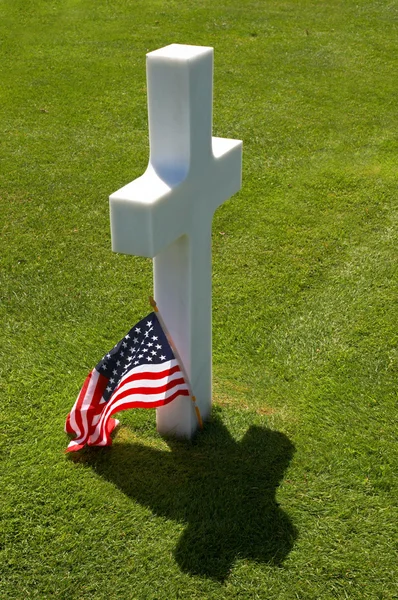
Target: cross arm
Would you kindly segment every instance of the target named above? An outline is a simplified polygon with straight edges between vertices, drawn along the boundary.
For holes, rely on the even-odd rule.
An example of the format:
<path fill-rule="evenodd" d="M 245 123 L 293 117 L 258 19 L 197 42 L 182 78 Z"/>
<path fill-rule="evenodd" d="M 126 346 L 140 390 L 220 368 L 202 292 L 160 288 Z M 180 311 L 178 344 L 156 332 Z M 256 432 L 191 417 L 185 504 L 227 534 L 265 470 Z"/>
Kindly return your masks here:
<path fill-rule="evenodd" d="M 193 164 L 186 177 L 179 181 L 173 173 L 160 177 L 150 162 L 145 173 L 110 196 L 110 206 L 112 249 L 116 252 L 151 257 L 155 256 L 171 243 L 183 235 L 190 232 L 196 221 L 197 214 L 205 212 L 210 225 L 214 210 L 223 202 L 239 190 L 241 186 L 242 141 L 213 137 L 212 142 L 212 159 L 204 171 Z M 170 183 L 174 177 L 175 184 Z"/>
<path fill-rule="evenodd" d="M 164 181 L 149 164 L 145 173 L 110 196 L 110 211 L 112 250 L 117 252 L 153 258 L 167 245 L 185 233 L 188 227 L 189 213 L 189 206 L 183 201 L 187 186 L 183 184 L 172 186 Z"/>

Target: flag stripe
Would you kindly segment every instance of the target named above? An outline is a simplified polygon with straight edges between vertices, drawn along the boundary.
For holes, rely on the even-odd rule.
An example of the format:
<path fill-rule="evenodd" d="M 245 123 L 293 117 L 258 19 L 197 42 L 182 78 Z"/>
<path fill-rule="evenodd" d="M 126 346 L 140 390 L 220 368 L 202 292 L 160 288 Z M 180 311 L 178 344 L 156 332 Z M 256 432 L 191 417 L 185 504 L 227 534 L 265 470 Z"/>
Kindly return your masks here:
<path fill-rule="evenodd" d="M 169 369 L 165 369 L 164 367 L 168 363 L 165 363 L 161 365 L 158 365 L 164 368 L 161 371 L 157 372 L 147 371 L 149 370 L 135 372 L 129 375 L 122 378 L 119 384 L 115 389 L 114 393 L 124 384 L 138 380 L 138 379 L 155 380 L 161 379 L 167 375 L 172 375 L 177 372 L 181 372 L 179 366 L 176 364 Z M 171 364 L 176 361 L 169 361 L 169 364 Z"/>
<path fill-rule="evenodd" d="M 81 413 L 82 408 L 85 400 L 88 396 L 88 390 L 92 381 L 92 376 L 96 377 L 97 371 L 96 373 L 95 368 L 87 377 L 84 383 L 81 391 L 71 412 L 70 417 L 70 422 L 72 428 L 76 434 L 78 440 L 83 434 L 83 423 Z"/>
<path fill-rule="evenodd" d="M 184 379 L 180 377 L 181 378 L 173 380 L 162 386 L 149 388 L 150 387 L 140 387 L 133 389 L 130 388 L 123 391 L 119 391 L 119 393 L 113 397 L 110 402 L 114 402 L 122 399 L 128 396 L 136 395 L 149 396 L 146 402 L 150 403 L 153 397 L 156 395 L 162 396 L 162 394 L 179 385 L 185 385 Z"/>
<path fill-rule="evenodd" d="M 144 364 L 137 366 L 132 367 L 128 373 L 121 377 L 119 383 L 117 387 L 124 381 L 133 375 L 138 375 L 148 373 L 150 374 L 155 373 L 162 373 L 168 369 L 172 369 L 176 366 L 179 370 L 179 366 L 178 363 L 174 357 L 172 359 L 159 364 L 155 364 L 151 365 L 147 364 Z"/>
<path fill-rule="evenodd" d="M 134 382 L 126 382 L 117 389 L 115 391 L 112 395 L 110 400 L 112 400 L 129 389 L 132 393 L 136 393 L 149 394 L 153 392 L 158 393 L 162 392 L 162 388 L 167 389 L 167 386 L 172 384 L 173 382 L 180 381 L 184 382 L 181 372 L 179 370 L 173 373 L 173 375 L 169 376 L 167 371 L 164 377 L 160 380 L 156 381 L 156 385 L 146 379 L 141 380 L 139 379 Z"/>
<path fill-rule="evenodd" d="M 90 432 L 92 416 L 89 412 L 92 413 L 98 405 L 108 380 L 97 371 L 93 369 L 86 379 L 85 383 L 74 407 L 71 412 L 70 417 L 71 424 L 77 436 L 74 442 L 78 444 L 83 443 L 88 439 Z"/>
<path fill-rule="evenodd" d="M 107 379 L 104 377 L 95 369 L 88 387 L 86 396 L 84 399 L 80 412 L 83 426 L 83 430 L 81 438 L 81 441 L 86 441 L 89 437 L 91 425 L 91 420 L 88 412 L 93 413 L 95 409 L 98 405 L 103 393 L 103 391 L 107 383 Z M 75 441 L 80 442 L 79 438 Z"/>

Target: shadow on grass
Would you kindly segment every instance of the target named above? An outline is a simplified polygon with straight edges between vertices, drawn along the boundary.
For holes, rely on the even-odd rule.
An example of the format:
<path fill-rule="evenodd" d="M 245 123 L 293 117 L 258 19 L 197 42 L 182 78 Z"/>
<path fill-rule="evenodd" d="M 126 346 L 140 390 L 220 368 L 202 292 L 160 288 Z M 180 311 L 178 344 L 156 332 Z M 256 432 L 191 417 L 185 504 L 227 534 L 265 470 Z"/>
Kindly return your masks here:
<path fill-rule="evenodd" d="M 170 451 L 162 451 L 138 444 L 117 444 L 107 449 L 87 449 L 83 460 L 101 476 L 116 485 L 129 497 L 149 508 L 154 514 L 188 524 L 174 552 L 176 561 L 184 572 L 223 581 L 228 575 L 235 558 L 245 558 L 277 566 L 281 564 L 291 549 L 297 534 L 292 522 L 276 501 L 275 494 L 294 452 L 294 446 L 284 434 L 257 426 L 250 427 L 241 441 L 237 443 L 217 416 L 205 426 L 205 430 L 192 442 L 168 440 Z"/>

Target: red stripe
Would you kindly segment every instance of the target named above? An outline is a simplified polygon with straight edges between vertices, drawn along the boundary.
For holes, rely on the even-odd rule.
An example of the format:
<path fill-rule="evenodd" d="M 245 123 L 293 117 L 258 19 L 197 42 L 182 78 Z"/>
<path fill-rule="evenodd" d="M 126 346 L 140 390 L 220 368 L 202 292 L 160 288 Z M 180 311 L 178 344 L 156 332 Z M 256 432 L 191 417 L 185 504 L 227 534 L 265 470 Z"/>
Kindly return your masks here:
<path fill-rule="evenodd" d="M 83 444 L 85 443 L 90 434 L 93 429 L 92 420 L 95 415 L 98 414 L 99 403 L 102 397 L 104 389 L 108 383 L 108 379 L 100 373 L 99 374 L 94 390 L 89 398 L 87 395 L 87 391 L 93 375 L 94 369 L 88 375 L 84 383 L 74 407 L 71 412 L 74 412 L 74 417 L 80 431 L 74 431 L 75 435 L 80 439 L 81 439 Z M 83 409 L 86 415 L 87 425 L 88 426 L 84 427 L 82 413 Z M 85 400 L 90 402 L 83 407 Z M 72 429 L 70 422 L 69 424 L 70 429 Z"/>
<path fill-rule="evenodd" d="M 81 408 L 85 398 L 87 391 L 93 372 L 92 370 L 87 377 L 84 383 L 80 392 L 77 400 L 74 407 L 72 409 L 73 414 L 79 430 L 74 430 L 75 436 L 83 435 L 84 431 L 83 424 L 81 416 Z"/>
<path fill-rule="evenodd" d="M 67 416 L 65 424 L 65 432 L 68 434 L 72 435 L 74 433 L 74 429 L 73 431 L 70 421 L 70 412 Z"/>
<path fill-rule="evenodd" d="M 114 419 L 110 417 L 106 422 L 105 424 L 106 444 L 104 444 L 108 446 L 112 445 L 112 441 L 111 434 L 116 427 L 118 422 Z M 87 442 L 87 446 L 97 446 L 98 444 L 96 443 L 92 444 L 88 438 Z M 69 450 L 73 452 L 73 449 Z M 80 444 L 78 449 L 80 449 Z"/>
<path fill-rule="evenodd" d="M 98 407 L 104 391 L 108 383 L 108 379 L 100 373 L 98 373 L 98 377 L 94 389 L 91 393 L 91 397 L 88 398 L 88 403 L 86 402 L 85 406 L 82 407 L 82 410 L 86 411 L 88 420 L 88 426 L 90 429 L 90 420 L 89 415 L 93 415 L 93 413 Z"/>
<path fill-rule="evenodd" d="M 98 407 L 101 400 L 106 387 L 108 385 L 109 379 L 100 373 L 97 382 L 92 399 L 90 403 L 90 408 L 96 408 Z"/>
<path fill-rule="evenodd" d="M 83 443 L 71 446 L 68 446 L 65 451 L 66 452 L 64 453 L 75 452 L 83 448 L 85 444 L 85 442 L 83 442 Z"/>
<path fill-rule="evenodd" d="M 123 398 L 130 395 L 136 394 L 145 395 L 158 394 L 166 392 L 171 389 L 177 385 L 185 384 L 185 380 L 181 377 L 180 379 L 175 379 L 170 381 L 165 385 L 157 387 L 138 387 L 121 391 L 117 394 L 113 394 L 110 400 L 111 402 L 118 401 Z"/>
<path fill-rule="evenodd" d="M 108 416 L 103 425 L 103 427 L 106 427 L 106 423 L 109 417 L 118 412 L 123 411 L 130 408 L 154 408 L 168 404 L 170 402 L 179 396 L 189 396 L 189 392 L 186 388 L 182 390 L 177 390 L 170 396 L 162 400 L 152 401 L 147 402 L 138 400 L 133 400 L 127 401 L 120 406 L 118 406 L 114 409 L 111 409 Z"/>
<path fill-rule="evenodd" d="M 105 389 L 108 384 L 109 379 L 100 373 L 99 374 L 96 385 L 89 404 L 86 408 L 87 429 L 85 433 L 84 441 L 86 442 L 93 431 L 94 431 L 95 427 L 93 424 L 93 418 L 101 412 L 102 408 L 100 405 L 101 400 Z"/>
<path fill-rule="evenodd" d="M 170 369 L 165 370 L 158 372 L 153 372 L 149 371 L 147 372 L 133 373 L 120 383 L 115 389 L 113 393 L 115 393 L 123 386 L 127 383 L 137 380 L 143 379 L 154 380 L 162 379 L 163 377 L 170 376 L 179 371 L 180 371 L 179 367 L 180 366 L 176 365 Z"/>

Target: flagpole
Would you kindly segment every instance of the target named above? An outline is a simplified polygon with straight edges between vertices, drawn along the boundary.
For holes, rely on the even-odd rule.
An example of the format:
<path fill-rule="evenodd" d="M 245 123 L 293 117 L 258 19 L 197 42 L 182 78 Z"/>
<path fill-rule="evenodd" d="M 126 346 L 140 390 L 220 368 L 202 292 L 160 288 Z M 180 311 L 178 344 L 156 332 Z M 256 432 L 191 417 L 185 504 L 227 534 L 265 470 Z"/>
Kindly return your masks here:
<path fill-rule="evenodd" d="M 202 431 L 203 427 L 203 421 L 200 412 L 199 408 L 196 403 L 196 398 L 193 394 L 191 385 L 183 363 L 176 347 L 171 337 L 160 313 L 154 298 L 151 295 L 149 298 L 149 302 L 151 306 L 156 314 L 160 324 L 173 351 L 175 356 L 178 361 L 185 380 L 189 388 L 191 399 L 193 403 L 199 427 Z"/>

